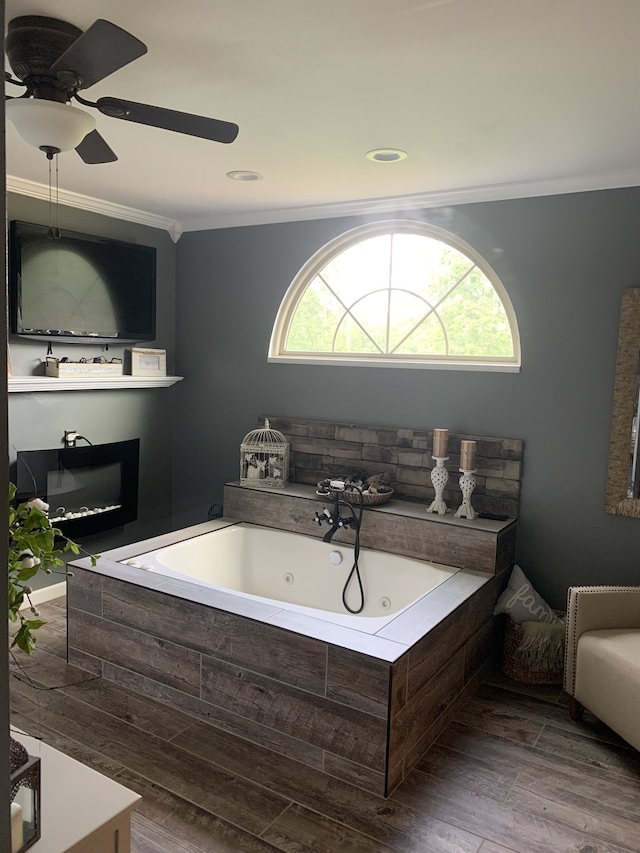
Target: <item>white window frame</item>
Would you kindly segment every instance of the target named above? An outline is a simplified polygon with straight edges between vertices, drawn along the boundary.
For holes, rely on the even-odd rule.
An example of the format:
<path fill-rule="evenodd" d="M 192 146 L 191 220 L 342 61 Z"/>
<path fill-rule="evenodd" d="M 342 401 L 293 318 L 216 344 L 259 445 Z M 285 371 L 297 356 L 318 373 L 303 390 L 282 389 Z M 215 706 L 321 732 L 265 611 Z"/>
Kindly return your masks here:
<path fill-rule="evenodd" d="M 336 237 L 316 252 L 303 266 L 296 275 L 287 290 L 279 308 L 272 331 L 268 355 L 268 362 L 341 366 L 357 366 L 504 372 L 519 372 L 521 364 L 520 338 L 516 316 L 510 299 L 500 279 L 489 263 L 472 247 L 456 235 L 429 223 L 409 220 L 390 220 L 361 225 Z M 502 303 L 509 325 L 513 347 L 513 355 L 508 357 L 456 356 L 412 356 L 392 354 L 327 353 L 287 352 L 285 346 L 291 324 L 299 302 L 311 282 L 331 259 L 365 239 L 391 233 L 408 233 L 421 235 L 441 241 L 468 257 L 488 279 Z"/>

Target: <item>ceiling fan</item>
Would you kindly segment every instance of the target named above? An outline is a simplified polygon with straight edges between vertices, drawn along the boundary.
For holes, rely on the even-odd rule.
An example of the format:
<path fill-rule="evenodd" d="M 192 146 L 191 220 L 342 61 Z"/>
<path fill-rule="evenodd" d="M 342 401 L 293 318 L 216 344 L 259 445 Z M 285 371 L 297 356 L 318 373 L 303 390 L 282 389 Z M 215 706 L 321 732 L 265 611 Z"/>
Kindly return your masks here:
<path fill-rule="evenodd" d="M 75 26 L 51 17 L 34 15 L 17 17 L 9 22 L 5 48 L 9 63 L 15 77 L 5 71 L 5 81 L 27 88 L 23 95 L 15 98 L 7 97 L 6 113 L 26 140 L 46 153 L 49 159 L 60 151 L 75 148 L 84 162 L 90 164 L 113 162 L 118 158 L 95 127 L 95 118 L 85 110 L 71 106 L 72 99 L 85 107 L 92 107 L 110 117 L 223 143 L 233 143 L 238 133 L 239 127 L 233 123 L 144 104 L 113 97 L 101 97 L 95 103 L 82 97 L 77 92 L 87 89 L 147 52 L 146 45 L 130 33 L 110 22 L 99 18 L 84 32 Z"/>

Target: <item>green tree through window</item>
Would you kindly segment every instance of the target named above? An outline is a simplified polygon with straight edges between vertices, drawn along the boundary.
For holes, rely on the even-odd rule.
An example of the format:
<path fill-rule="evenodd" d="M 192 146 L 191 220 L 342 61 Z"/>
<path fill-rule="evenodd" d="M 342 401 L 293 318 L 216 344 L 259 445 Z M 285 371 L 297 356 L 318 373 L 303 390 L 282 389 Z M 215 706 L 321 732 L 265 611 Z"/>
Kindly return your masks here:
<path fill-rule="evenodd" d="M 418 366 L 447 365 L 493 369 L 518 369 L 520 361 L 519 338 L 514 312 L 505 289 L 487 262 L 456 236 L 424 223 L 406 221 L 368 225 L 351 231 L 328 244 L 303 267 L 287 292 L 274 327 L 270 352 L 271 359 L 343 361 Z"/>

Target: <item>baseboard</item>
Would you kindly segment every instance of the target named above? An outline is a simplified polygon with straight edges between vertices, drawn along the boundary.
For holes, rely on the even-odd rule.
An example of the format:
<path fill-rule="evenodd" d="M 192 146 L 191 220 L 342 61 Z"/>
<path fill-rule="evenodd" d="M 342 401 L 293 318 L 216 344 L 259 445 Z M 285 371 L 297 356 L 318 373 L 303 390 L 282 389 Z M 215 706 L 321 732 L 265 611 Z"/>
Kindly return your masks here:
<path fill-rule="evenodd" d="M 58 583 L 42 588 L 33 591 L 30 595 L 31 603 L 35 606 L 42 604 L 62 596 L 66 595 L 66 580 Z M 22 609 L 26 609 L 30 606 L 27 600 L 25 598 L 25 603 Z"/>

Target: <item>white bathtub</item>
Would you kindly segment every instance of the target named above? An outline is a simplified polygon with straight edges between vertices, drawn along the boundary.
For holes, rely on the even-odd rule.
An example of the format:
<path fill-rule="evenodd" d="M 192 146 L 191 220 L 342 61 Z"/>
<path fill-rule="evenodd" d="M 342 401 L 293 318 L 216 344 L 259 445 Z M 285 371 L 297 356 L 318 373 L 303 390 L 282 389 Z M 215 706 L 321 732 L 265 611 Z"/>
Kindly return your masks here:
<path fill-rule="evenodd" d="M 336 543 L 326 543 L 316 538 L 244 523 L 238 523 L 193 537 L 161 549 L 141 554 L 121 562 L 126 565 L 247 597 L 372 634 L 378 631 L 405 609 L 457 573 L 458 569 L 382 552 L 362 549 L 358 560 L 366 604 L 360 614 L 353 615 L 346 610 L 342 601 L 343 588 L 354 563 L 354 547 Z M 353 610 L 360 606 L 360 596 L 357 581 L 352 577 L 345 599 Z"/>

